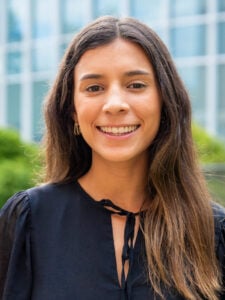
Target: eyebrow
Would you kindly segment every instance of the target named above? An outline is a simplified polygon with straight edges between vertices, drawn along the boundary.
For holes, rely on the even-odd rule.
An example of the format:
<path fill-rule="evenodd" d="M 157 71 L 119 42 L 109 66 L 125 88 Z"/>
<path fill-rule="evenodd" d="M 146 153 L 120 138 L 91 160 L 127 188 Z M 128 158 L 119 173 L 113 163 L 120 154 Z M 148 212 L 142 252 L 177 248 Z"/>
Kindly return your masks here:
<path fill-rule="evenodd" d="M 138 75 L 150 75 L 152 74 L 148 72 L 143 70 L 134 70 L 126 72 L 125 73 L 124 75 L 130 77 Z M 104 77 L 104 76 L 100 74 L 90 73 L 91 74 L 86 74 L 81 77 L 80 80 L 81 81 L 91 79 L 98 79 Z"/>
<path fill-rule="evenodd" d="M 148 72 L 143 70 L 133 70 L 131 71 L 125 72 L 125 75 L 128 76 L 143 75 L 150 75 L 152 74 Z"/>
<path fill-rule="evenodd" d="M 100 74 L 86 74 L 84 75 L 80 78 L 80 82 L 81 81 L 89 79 L 96 79 L 101 78 L 104 76 Z"/>

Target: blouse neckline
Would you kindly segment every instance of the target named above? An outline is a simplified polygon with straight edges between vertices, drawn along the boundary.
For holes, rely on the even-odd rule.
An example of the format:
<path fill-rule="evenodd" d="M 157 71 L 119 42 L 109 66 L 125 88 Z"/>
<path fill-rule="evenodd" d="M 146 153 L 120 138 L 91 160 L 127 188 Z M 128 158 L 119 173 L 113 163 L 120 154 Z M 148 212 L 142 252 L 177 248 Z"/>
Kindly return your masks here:
<path fill-rule="evenodd" d="M 134 216 L 142 215 L 146 210 L 142 210 L 134 213 L 135 212 L 131 212 L 115 204 L 109 199 L 105 199 L 97 200 L 92 197 L 80 184 L 77 180 L 76 183 L 80 191 L 91 204 L 96 205 L 103 208 L 112 214 L 117 214 L 123 216 L 133 215 Z"/>

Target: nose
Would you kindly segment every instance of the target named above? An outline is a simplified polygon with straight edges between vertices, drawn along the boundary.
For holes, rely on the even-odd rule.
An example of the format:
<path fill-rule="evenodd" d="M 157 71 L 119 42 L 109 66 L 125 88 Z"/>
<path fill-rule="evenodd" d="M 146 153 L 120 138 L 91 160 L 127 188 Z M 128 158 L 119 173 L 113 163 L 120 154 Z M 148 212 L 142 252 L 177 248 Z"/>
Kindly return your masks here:
<path fill-rule="evenodd" d="M 114 114 L 127 112 L 129 109 L 129 105 L 125 98 L 125 94 L 118 88 L 114 88 L 107 93 L 105 101 L 103 108 L 103 111 L 107 113 Z"/>

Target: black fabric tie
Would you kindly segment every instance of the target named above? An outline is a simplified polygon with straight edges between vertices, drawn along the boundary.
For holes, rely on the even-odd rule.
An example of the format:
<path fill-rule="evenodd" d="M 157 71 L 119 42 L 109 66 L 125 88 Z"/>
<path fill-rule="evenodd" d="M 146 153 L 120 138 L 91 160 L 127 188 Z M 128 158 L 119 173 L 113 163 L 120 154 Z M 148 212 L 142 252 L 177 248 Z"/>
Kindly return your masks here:
<path fill-rule="evenodd" d="M 135 217 L 140 214 L 140 212 L 134 213 L 128 211 L 123 209 L 116 205 L 110 200 L 103 199 L 98 203 L 107 209 L 113 214 L 117 214 L 122 216 L 126 216 L 126 222 L 124 234 L 124 243 L 122 253 L 122 265 L 121 284 L 121 288 L 125 290 L 126 294 L 125 298 L 123 299 L 131 299 L 131 287 L 127 286 L 127 282 L 126 280 L 124 267 L 127 260 L 129 261 L 129 271 L 131 268 L 133 263 L 134 253 L 134 242 L 135 222 L 136 218 Z"/>

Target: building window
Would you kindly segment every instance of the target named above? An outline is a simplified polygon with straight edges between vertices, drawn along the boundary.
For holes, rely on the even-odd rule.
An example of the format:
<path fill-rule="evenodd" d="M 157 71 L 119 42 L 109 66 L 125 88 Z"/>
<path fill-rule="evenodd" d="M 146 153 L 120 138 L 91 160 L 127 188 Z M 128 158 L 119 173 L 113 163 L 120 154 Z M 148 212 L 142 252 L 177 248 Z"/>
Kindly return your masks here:
<path fill-rule="evenodd" d="M 48 86 L 46 81 L 35 81 L 37 82 L 33 82 L 32 91 L 32 122 L 33 120 L 32 127 L 32 139 L 37 142 L 41 140 L 43 133 L 43 125 L 42 106 L 43 100 L 45 95 L 47 91 Z"/>
<path fill-rule="evenodd" d="M 54 70 L 57 66 L 57 46 L 52 43 L 48 41 L 43 41 L 39 43 L 38 42 L 37 46 L 33 47 L 31 54 L 32 60 L 32 71 L 35 72 L 50 71 Z"/>
<path fill-rule="evenodd" d="M 69 42 L 64 42 L 60 44 L 59 49 L 59 56 L 61 60 L 63 56 L 64 56 L 69 44 Z"/>
<path fill-rule="evenodd" d="M 217 121 L 218 121 L 217 126 L 218 133 L 222 136 L 225 137 L 225 83 L 225 64 L 218 66 L 218 103 L 217 110 L 218 114 Z"/>
<path fill-rule="evenodd" d="M 176 57 L 202 56 L 206 54 L 206 26 L 204 25 L 195 25 L 197 26 L 180 27 L 176 27 L 171 29 L 171 35 L 170 46 L 172 54 Z"/>
<path fill-rule="evenodd" d="M 22 55 L 21 51 L 17 50 L 18 51 L 9 51 L 6 55 L 6 70 L 7 74 L 18 74 L 22 72 Z"/>
<path fill-rule="evenodd" d="M 225 1 L 223 0 L 217 0 L 217 5 L 218 11 L 224 12 L 225 10 Z"/>
<path fill-rule="evenodd" d="M 61 32 L 64 33 L 73 33 L 77 31 L 86 24 L 86 17 L 87 5 L 85 0 L 79 1 L 81 0 L 61 0 L 60 3 L 60 7 L 61 19 L 60 17 L 61 23 Z"/>
<path fill-rule="evenodd" d="M 131 0 L 130 3 L 130 14 L 134 17 L 139 19 L 148 24 L 151 24 L 152 21 L 156 21 L 161 20 L 167 17 L 167 10 L 166 1 L 164 0 L 157 0 L 157 6 L 154 0 Z"/>
<path fill-rule="evenodd" d="M 28 21 L 26 13 L 26 9 L 25 0 L 19 0 L 21 1 L 13 0 L 7 0 L 9 1 L 5 1 L 6 5 L 7 15 L 7 20 L 8 24 L 7 25 L 7 38 L 8 42 L 16 42 L 20 41 L 24 39 L 24 35 L 26 24 Z"/>
<path fill-rule="evenodd" d="M 225 53 L 225 22 L 222 22 L 218 23 L 218 43 L 217 47 L 218 49 L 218 53 Z"/>
<path fill-rule="evenodd" d="M 165 29 L 165 28 L 160 27 L 156 26 L 155 25 L 153 29 L 160 38 L 166 45 L 168 48 L 168 35 L 166 30 Z"/>
<path fill-rule="evenodd" d="M 193 115 L 193 119 L 199 124 L 203 126 L 205 125 L 206 107 L 206 67 L 204 66 L 195 66 L 191 67 L 185 67 L 179 68 L 179 72 L 181 76 L 184 81 L 189 93 L 191 99 Z"/>
<path fill-rule="evenodd" d="M 174 17 L 181 17 L 191 15 L 201 14 L 205 14 L 206 12 L 207 1 L 203 0 L 197 0 L 199 1 L 193 0 L 172 0 L 171 2 L 170 0 L 171 16 Z"/>
<path fill-rule="evenodd" d="M 120 16 L 122 12 L 122 1 L 103 0 L 94 0 L 96 1 L 92 1 L 93 17 L 94 18 L 96 18 L 102 15 L 107 15 Z"/>
<path fill-rule="evenodd" d="M 33 0 L 32 2 L 31 0 L 32 14 L 32 37 L 35 38 L 43 38 L 48 37 L 54 35 L 55 31 L 55 22 L 54 15 L 55 9 L 54 9 L 56 4 L 54 0 L 47 0 L 49 1 L 43 0 Z"/>
<path fill-rule="evenodd" d="M 7 87 L 7 123 L 9 127 L 15 128 L 19 130 L 20 128 L 21 123 L 20 122 L 21 102 L 21 85 L 19 84 L 8 84 Z"/>

